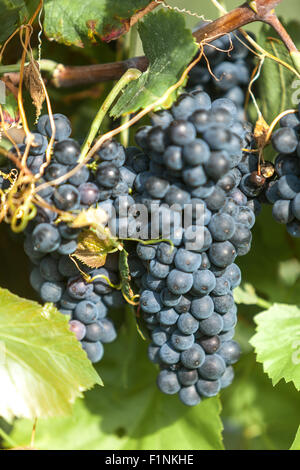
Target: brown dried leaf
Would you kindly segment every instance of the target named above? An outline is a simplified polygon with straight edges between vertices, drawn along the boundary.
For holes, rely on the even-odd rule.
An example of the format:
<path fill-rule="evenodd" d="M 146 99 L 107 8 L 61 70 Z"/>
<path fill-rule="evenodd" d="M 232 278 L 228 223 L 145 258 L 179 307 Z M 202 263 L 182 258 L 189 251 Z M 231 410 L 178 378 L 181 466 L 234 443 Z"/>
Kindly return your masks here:
<path fill-rule="evenodd" d="M 37 118 L 41 115 L 42 106 L 45 100 L 45 93 L 41 81 L 42 79 L 40 74 L 39 65 L 37 61 L 32 60 L 24 69 L 24 82 L 26 87 L 29 92 L 36 110 L 36 116 Z"/>
<path fill-rule="evenodd" d="M 258 148 L 261 149 L 265 146 L 268 133 L 269 129 L 269 126 L 263 117 L 264 116 L 260 116 L 256 123 L 254 131 L 254 137 L 257 143 Z"/>
<path fill-rule="evenodd" d="M 90 230 L 83 230 L 79 236 L 77 249 L 73 255 L 74 256 L 83 263 L 91 268 L 99 268 L 105 264 L 107 254 L 114 248 L 114 246 L 109 238 L 100 239 L 94 231 Z"/>
<path fill-rule="evenodd" d="M 73 256 L 74 256 L 81 262 L 87 266 L 91 268 L 99 268 L 105 265 L 107 255 L 97 255 L 91 254 L 88 250 L 82 251 L 78 249 L 77 249 Z"/>

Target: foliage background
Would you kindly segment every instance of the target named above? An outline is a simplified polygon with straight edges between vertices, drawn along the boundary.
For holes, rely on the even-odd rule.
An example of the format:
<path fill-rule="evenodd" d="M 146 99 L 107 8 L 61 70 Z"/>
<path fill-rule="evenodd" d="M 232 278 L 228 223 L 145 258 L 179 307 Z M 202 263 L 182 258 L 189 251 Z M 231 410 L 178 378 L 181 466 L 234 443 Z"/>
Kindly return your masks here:
<path fill-rule="evenodd" d="M 209 399 L 194 409 L 185 409 L 175 397 L 165 397 L 156 390 L 155 383 L 156 370 L 146 359 L 146 345 L 136 333 L 131 312 L 115 312 L 115 318 L 120 327 L 120 333 L 117 342 L 106 347 L 104 359 L 98 367 L 105 386 L 86 393 L 85 399 L 77 399 L 72 417 L 53 418 L 37 422 L 36 448 L 56 449 L 220 449 L 224 446 L 228 449 L 289 449 L 294 441 L 300 422 L 300 406 L 299 394 L 292 383 L 286 384 L 283 379 L 274 387 L 256 358 L 249 340 L 255 333 L 254 316 L 263 310 L 260 306 L 240 304 L 239 309 L 239 321 L 236 338 L 242 345 L 243 355 L 236 369 L 236 377 L 232 386 L 221 394 L 221 399 Z M 254 286 L 258 295 L 270 303 L 300 304 L 300 242 L 289 237 L 284 227 L 277 224 L 272 220 L 270 208 L 265 206 L 257 221 L 253 235 L 253 245 L 251 253 L 237 261 L 243 271 L 243 281 Z M 1 259 L 0 285 L 28 298 L 36 298 L 28 282 L 29 267 L 23 251 L 21 237 L 12 234 L 2 225 L 0 232 Z M 74 133 L 77 138 L 83 138 L 99 102 L 111 84 L 88 88 L 90 96 L 81 97 L 86 88 L 62 91 L 52 90 L 51 95 L 56 111 L 69 115 L 74 125 Z M 59 59 L 63 63 L 81 64 L 112 60 L 115 55 L 115 45 L 100 45 L 96 52 L 92 47 L 81 50 L 54 44 L 45 44 L 43 52 L 45 57 Z M 11 430 L 11 438 L 18 444 L 25 445 L 29 443 L 33 421 L 19 419 L 12 428 L 6 423 L 2 423 L 6 430 Z M 216 17 L 216 10 L 208 1 L 188 0 L 171 0 L 171 5 L 196 11 L 210 18 Z M 299 0 L 286 0 L 277 8 L 285 20 L 294 19 L 300 12 Z M 187 25 L 192 26 L 199 20 L 186 16 Z M 226 1 L 227 8 L 236 6 L 240 2 Z M 224 429 L 223 434 L 224 444 L 221 437 L 222 425 L 218 415 L 220 411 Z M 257 24 L 248 29 L 258 30 Z M 299 442 L 294 444 L 294 448 L 299 448 Z"/>

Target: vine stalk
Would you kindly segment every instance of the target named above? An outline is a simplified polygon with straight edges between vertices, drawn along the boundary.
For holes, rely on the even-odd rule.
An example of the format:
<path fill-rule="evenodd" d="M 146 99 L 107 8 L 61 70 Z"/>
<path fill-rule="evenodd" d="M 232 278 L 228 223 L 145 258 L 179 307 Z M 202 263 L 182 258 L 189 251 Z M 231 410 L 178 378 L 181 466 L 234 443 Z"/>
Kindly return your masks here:
<path fill-rule="evenodd" d="M 105 116 L 118 95 L 125 87 L 130 82 L 137 79 L 141 74 L 140 70 L 134 69 L 129 69 L 118 82 L 110 92 L 100 108 L 93 122 L 89 133 L 83 145 L 80 157 L 78 161 L 80 164 L 85 160 L 91 146 L 99 130 Z"/>
<path fill-rule="evenodd" d="M 200 27 L 193 32 L 194 37 L 198 43 L 205 42 L 206 44 L 211 42 L 218 37 L 222 36 L 253 22 L 260 21 L 271 25 L 277 32 L 291 54 L 296 68 L 300 74 L 300 62 L 299 53 L 295 45 L 283 26 L 278 19 L 273 10 L 282 0 L 261 0 L 249 1 L 211 22 Z M 149 64 L 148 60 L 145 56 L 141 56 L 122 61 L 111 63 L 83 66 L 67 66 L 50 61 L 41 61 L 41 69 L 51 74 L 52 85 L 58 88 L 64 88 L 81 85 L 86 85 L 120 79 L 127 70 L 134 67 L 142 72 L 146 70 Z M 0 66 L 0 73 L 7 73 L 14 84 L 19 84 L 19 73 L 20 67 L 18 64 L 13 66 Z M 156 2 L 151 2 L 151 9 L 154 9 Z"/>

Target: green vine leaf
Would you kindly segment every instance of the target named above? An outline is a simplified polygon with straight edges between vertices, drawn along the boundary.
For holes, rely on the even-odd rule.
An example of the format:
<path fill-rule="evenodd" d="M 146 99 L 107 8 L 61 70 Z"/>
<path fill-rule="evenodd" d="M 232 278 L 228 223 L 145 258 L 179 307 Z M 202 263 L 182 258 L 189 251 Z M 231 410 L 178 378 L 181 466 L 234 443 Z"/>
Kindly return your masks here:
<path fill-rule="evenodd" d="M 250 342 L 255 349 L 258 362 L 263 363 L 264 370 L 271 379 L 274 386 L 282 379 L 288 382 L 292 381 L 298 391 L 300 388 L 300 307 L 282 304 L 275 304 L 264 312 L 259 314 L 254 318 L 257 325 L 256 333 L 253 337 Z"/>
<path fill-rule="evenodd" d="M 234 298 L 236 303 L 238 304 L 251 305 L 255 305 L 260 306 L 264 308 L 268 308 L 271 304 L 263 299 L 257 296 L 257 295 L 254 288 L 251 284 L 247 283 L 245 283 L 240 287 L 238 287 L 234 289 Z"/>
<path fill-rule="evenodd" d="M 300 426 L 295 437 L 295 439 L 290 449 L 291 450 L 300 450 Z"/>
<path fill-rule="evenodd" d="M 16 29 L 19 26 L 28 22 L 28 21 L 38 6 L 40 0 L 22 0 L 14 1 L 4 0 L 0 0 L 1 22 L 2 22 L 0 32 L 0 44 L 4 43 L 8 38 Z"/>
<path fill-rule="evenodd" d="M 96 384 L 102 384 L 101 380 L 82 349 L 74 334 L 68 328 L 68 317 L 64 316 L 51 304 L 47 304 L 43 307 L 35 302 L 21 298 L 0 287 L 0 415 L 9 420 L 15 416 L 31 418 L 38 417 L 45 417 L 70 414 L 75 398 L 82 396 L 83 391 L 91 388 Z"/>
<path fill-rule="evenodd" d="M 117 342 L 106 346 L 105 355 L 100 366 L 105 387 L 95 389 L 87 393 L 84 400 L 77 400 L 71 417 L 55 418 L 39 422 L 35 443 L 36 448 L 41 449 L 142 450 L 163 450 L 167 449 L 180 450 L 196 449 L 219 450 L 223 449 L 222 438 L 221 405 L 218 397 L 205 400 L 194 408 L 188 408 L 181 404 L 177 396 L 165 396 L 155 386 L 157 370 L 147 359 L 147 343 L 141 339 L 137 333 L 134 317 L 130 309 L 128 320 L 120 328 Z M 19 419 L 11 436 L 20 445 L 27 444 L 31 432 L 32 422 Z M 120 312 L 120 317 L 124 317 L 124 312 Z"/>
<path fill-rule="evenodd" d="M 259 94 L 261 102 L 261 110 L 266 121 L 269 124 L 282 112 L 288 109 L 294 109 L 297 104 L 295 97 L 297 93 L 297 89 L 299 85 L 296 75 L 282 65 L 268 58 L 266 58 L 262 68 L 261 74 L 258 81 L 259 87 Z M 272 27 L 263 24 L 260 32 L 259 39 L 259 44 L 268 52 L 279 59 L 287 63 L 292 67 L 294 67 L 293 61 L 283 42 L 279 38 Z M 297 46 L 300 47 L 300 24 L 294 20 L 286 26 Z"/>
<path fill-rule="evenodd" d="M 45 0 L 45 16 L 44 25 L 45 31 L 48 37 L 61 43 L 83 47 L 86 42 L 96 42 L 98 38 L 104 41 L 110 41 L 118 38 L 128 30 L 130 26 L 130 19 L 141 10 L 145 8 L 152 1 L 148 0 L 91 0 L 87 3 L 80 0 Z"/>
<path fill-rule="evenodd" d="M 149 14 L 145 17 L 144 21 L 139 24 L 139 33 L 142 41 L 145 54 L 149 61 L 149 68 L 136 80 L 128 85 L 123 94 L 112 109 L 111 114 L 115 118 L 125 114 L 132 113 L 144 108 L 158 100 L 173 85 L 178 81 L 186 67 L 195 55 L 197 51 L 197 46 L 192 35 L 191 31 L 186 28 L 184 18 L 178 12 L 161 10 L 157 12 Z M 169 99 L 168 106 L 171 106 L 172 102 Z M 174 95 L 172 99 L 177 98 Z"/>

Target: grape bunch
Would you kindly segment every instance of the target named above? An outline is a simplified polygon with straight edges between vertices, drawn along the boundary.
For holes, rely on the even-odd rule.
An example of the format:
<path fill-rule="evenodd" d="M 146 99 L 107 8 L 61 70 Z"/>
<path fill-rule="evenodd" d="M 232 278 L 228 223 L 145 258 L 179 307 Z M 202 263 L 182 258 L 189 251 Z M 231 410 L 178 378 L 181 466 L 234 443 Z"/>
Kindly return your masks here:
<path fill-rule="evenodd" d="M 160 372 L 157 381 L 159 389 L 166 394 L 178 394 L 183 403 L 190 406 L 197 405 L 203 398 L 215 396 L 220 389 L 228 386 L 233 380 L 233 365 L 238 359 L 240 352 L 239 345 L 233 340 L 238 311 L 231 291 L 241 283 L 240 269 L 235 263 L 236 257 L 247 254 L 251 246 L 251 229 L 255 222 L 255 215 L 260 209 L 260 204 L 256 199 L 245 194 L 241 183 L 253 164 L 252 154 L 242 150 L 253 145 L 249 125 L 239 120 L 237 107 L 230 99 L 223 98 L 212 101 L 206 92 L 196 90 L 190 93 L 183 94 L 170 111 L 162 111 L 152 117 L 152 125 L 141 128 L 136 135 L 136 141 L 145 154 L 139 173 L 135 181 L 136 201 L 147 206 L 155 217 L 158 236 L 167 240 L 147 245 L 141 243 L 137 245 L 137 255 L 143 265 L 138 268 L 139 273 L 136 277 L 140 288 L 140 309 L 151 338 L 148 354 L 150 360 L 160 366 Z M 143 228 L 154 228 L 152 219 L 144 221 Z M 186 208 L 190 210 L 190 218 L 184 216 Z"/>
<path fill-rule="evenodd" d="M 70 316 L 70 328 L 75 334 L 92 362 L 97 362 L 103 357 L 103 344 L 113 342 L 117 336 L 113 322 L 108 317 L 110 310 L 122 306 L 125 302 L 120 291 L 113 289 L 106 280 L 108 278 L 113 285 L 119 283 L 118 253 L 108 255 L 104 266 L 97 269 L 92 269 L 79 262 L 75 265 L 70 257 L 76 250 L 81 229 L 71 228 L 67 223 L 58 221 L 58 215 L 54 208 L 64 211 L 77 213 L 90 207 L 101 207 L 110 215 L 113 208 L 118 213 L 123 197 L 126 201 L 135 174 L 125 166 L 126 157 L 125 148 L 115 141 L 108 141 L 100 148 L 98 156 L 99 162 L 94 172 L 89 166 L 84 166 L 66 180 L 54 185 L 45 185 L 63 176 L 76 165 L 80 152 L 80 145 L 71 138 L 71 124 L 65 116 L 58 114 L 54 116 L 56 130 L 53 156 L 42 177 L 36 182 L 41 188 L 38 194 L 48 206 L 42 205 L 37 206 L 37 214 L 26 228 L 24 245 L 25 251 L 34 266 L 30 276 L 31 285 L 38 293 L 42 301 L 54 303 L 62 313 Z M 34 137 L 35 145 L 31 146 L 27 164 L 33 174 L 39 175 L 41 165 L 46 161 L 45 152 L 52 132 L 49 118 L 47 115 L 40 117 Z M 77 266 L 94 280 L 93 282 L 86 282 Z M 26 141 L 18 148 L 22 154 L 26 145 Z"/>
<path fill-rule="evenodd" d="M 220 97 L 224 97 L 232 100 L 238 108 L 240 118 L 244 118 L 244 114 L 243 108 L 245 100 L 245 93 L 249 85 L 251 74 L 251 70 L 253 67 L 247 40 L 238 31 L 232 33 L 216 39 L 208 45 L 204 46 L 204 52 L 206 59 L 203 57 L 197 65 L 191 70 L 188 85 L 192 89 L 196 87 L 200 87 L 216 98 Z M 208 61 L 211 70 L 206 66 Z"/>
<path fill-rule="evenodd" d="M 275 150 L 278 154 L 275 160 L 275 170 L 274 177 L 265 183 L 263 194 L 267 202 L 273 205 L 272 210 L 273 218 L 278 222 L 282 224 L 286 224 L 287 230 L 291 236 L 300 238 L 300 107 L 297 113 L 293 114 L 288 114 L 280 119 L 280 128 L 273 133 L 272 138 L 272 144 Z"/>

